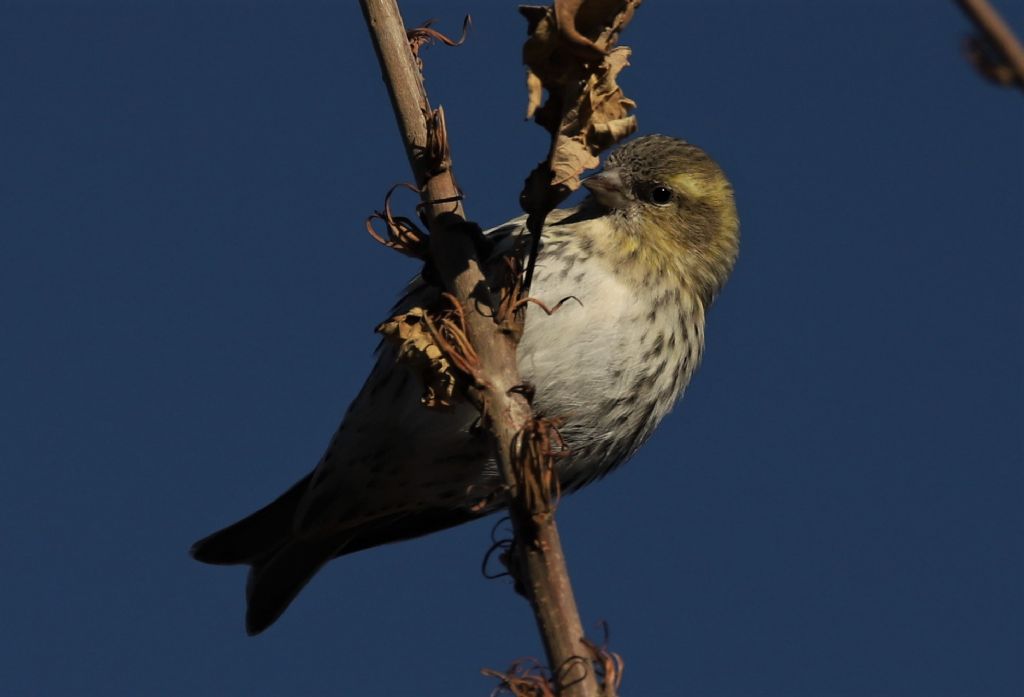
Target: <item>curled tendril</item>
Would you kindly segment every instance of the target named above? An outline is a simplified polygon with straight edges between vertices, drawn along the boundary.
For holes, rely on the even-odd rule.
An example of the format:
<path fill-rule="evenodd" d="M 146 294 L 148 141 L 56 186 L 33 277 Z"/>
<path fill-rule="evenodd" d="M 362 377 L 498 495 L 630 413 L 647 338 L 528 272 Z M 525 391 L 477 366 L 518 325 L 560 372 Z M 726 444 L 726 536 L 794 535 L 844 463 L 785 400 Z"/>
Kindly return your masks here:
<path fill-rule="evenodd" d="M 624 670 L 624 661 L 619 654 L 609 651 L 607 647 L 608 637 L 608 626 L 606 622 L 601 622 L 604 632 L 604 639 L 601 645 L 599 646 L 585 637 L 581 641 L 591 653 L 591 660 L 596 667 L 596 674 L 603 687 L 603 694 L 609 697 L 615 697 L 621 684 Z"/>
<path fill-rule="evenodd" d="M 512 255 L 504 257 L 504 277 L 500 285 L 499 300 L 495 318 L 498 324 L 504 328 L 517 334 L 521 334 L 523 317 L 517 315 L 517 311 L 521 306 L 519 302 L 523 293 L 523 284 L 522 263 L 517 256 Z"/>
<path fill-rule="evenodd" d="M 601 687 L 600 694 L 604 697 L 616 697 L 622 681 L 624 662 L 620 655 L 607 650 L 608 628 L 607 622 L 601 622 L 604 638 L 600 646 L 584 637 L 580 640 L 590 656 L 574 655 L 568 658 L 554 671 L 550 671 L 535 658 L 530 657 L 518 659 L 504 672 L 488 669 L 481 671 L 485 676 L 498 678 L 501 682 L 491 693 L 491 697 L 510 695 L 514 697 L 552 697 L 583 681 L 592 669 Z"/>
<path fill-rule="evenodd" d="M 481 671 L 484 676 L 496 678 L 500 681 L 499 685 L 492 690 L 491 697 L 499 697 L 503 695 L 510 695 L 514 697 L 557 697 L 557 693 L 552 683 L 550 674 L 536 658 L 527 658 L 517 660 L 504 672 L 491 669 L 485 669 Z"/>
<path fill-rule="evenodd" d="M 404 216 L 396 216 L 392 213 L 391 200 L 394 193 L 397 189 L 402 188 L 419 193 L 419 189 L 411 183 L 401 183 L 391 187 L 385 196 L 383 210 L 373 212 L 366 220 L 365 225 L 368 232 L 376 241 L 389 248 L 411 257 L 423 260 L 428 259 L 429 236 L 410 219 Z M 384 235 L 379 234 L 375 227 L 375 221 L 383 221 L 386 230 Z"/>
<path fill-rule="evenodd" d="M 441 294 L 452 306 L 450 311 L 442 313 L 434 320 L 427 316 L 427 325 L 436 343 L 458 369 L 475 380 L 478 384 L 482 384 L 481 367 L 479 356 L 468 338 L 465 314 L 461 304 L 455 296 L 447 292 Z"/>
<path fill-rule="evenodd" d="M 505 570 L 501 571 L 493 572 L 489 570 L 491 564 L 495 554 L 497 554 L 500 562 L 504 565 L 507 563 L 504 560 L 511 550 L 514 541 L 510 538 L 496 541 L 489 547 L 484 556 L 481 566 L 481 572 L 485 579 L 492 580 L 513 576 L 506 566 Z"/>
<path fill-rule="evenodd" d="M 515 441 L 513 463 L 517 470 L 516 479 L 521 485 L 520 495 L 527 510 L 534 511 L 544 515 L 553 513 L 560 497 L 560 483 L 555 470 L 555 460 L 568 455 L 569 450 L 558 429 L 562 419 L 534 418 L 519 433 Z"/>
<path fill-rule="evenodd" d="M 590 663 L 586 657 L 575 655 L 566 659 L 559 667 L 555 674 L 555 678 L 561 690 L 572 686 L 585 680 L 590 670 Z M 578 668 L 579 670 L 578 674 L 570 678 L 571 673 Z"/>
<path fill-rule="evenodd" d="M 423 63 L 419 54 L 420 50 L 435 41 L 451 47 L 456 47 L 462 45 L 467 37 L 468 30 L 472 25 L 471 15 L 465 15 L 461 35 L 458 40 L 454 40 L 432 27 L 436 19 L 428 19 L 421 26 L 407 30 L 407 36 L 411 51 L 417 64 L 418 69 L 422 71 Z"/>
<path fill-rule="evenodd" d="M 499 538 L 499 528 L 510 522 L 509 516 L 503 516 L 493 526 L 491 532 L 491 545 L 485 553 L 481 566 L 481 572 L 484 577 L 489 580 L 512 576 L 509 567 L 509 561 L 507 556 L 511 550 L 514 542 L 512 536 L 504 533 Z M 495 573 L 489 571 L 490 564 L 496 553 L 501 564 L 505 565 L 505 570 Z"/>
<path fill-rule="evenodd" d="M 541 308 L 549 317 L 560 309 L 564 304 L 570 300 L 575 300 L 582 308 L 583 304 L 577 296 L 567 296 L 559 301 L 553 308 L 549 308 L 546 304 L 534 297 L 527 297 L 519 299 L 513 308 L 517 310 L 529 303 L 531 303 Z"/>

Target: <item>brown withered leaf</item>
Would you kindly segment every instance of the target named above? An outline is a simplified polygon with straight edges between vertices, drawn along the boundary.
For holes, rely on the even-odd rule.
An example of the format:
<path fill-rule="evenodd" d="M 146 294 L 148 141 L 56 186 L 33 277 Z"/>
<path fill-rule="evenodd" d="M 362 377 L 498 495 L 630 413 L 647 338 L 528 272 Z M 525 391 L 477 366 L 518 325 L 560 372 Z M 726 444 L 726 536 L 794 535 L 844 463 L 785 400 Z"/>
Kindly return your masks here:
<path fill-rule="evenodd" d="M 456 386 L 456 374 L 450 361 L 436 341 L 436 334 L 432 330 L 429 318 L 425 309 L 417 307 L 406 313 L 398 315 L 379 325 L 375 330 L 387 339 L 398 345 L 398 360 L 409 364 L 420 376 L 426 388 L 421 400 L 425 406 L 433 408 L 449 407 L 453 404 Z"/>
<path fill-rule="evenodd" d="M 619 47 L 608 53 L 598 71 L 588 76 L 587 81 L 572 104 L 563 105 L 561 119 L 555 139 L 551 160 L 552 184 L 556 186 L 565 185 L 572 191 L 579 187 L 579 175 L 585 170 L 595 168 L 599 163 L 598 154 L 634 132 L 637 128 L 636 117 L 627 113 L 636 106 L 634 101 L 625 97 L 616 82 L 617 75 L 628 63 L 630 51 L 627 47 Z"/>
<path fill-rule="evenodd" d="M 524 207 L 529 211 L 536 210 L 542 199 L 550 199 L 550 194 L 544 196 L 541 189 L 559 190 L 562 197 L 579 187 L 579 176 L 583 171 L 597 166 L 599 153 L 634 132 L 637 127 L 635 117 L 629 113 L 637 104 L 626 97 L 617 83 L 617 76 L 628 63 L 629 48 L 613 48 L 619 34 L 631 18 L 641 0 L 556 0 L 553 7 L 520 7 L 528 22 L 530 35 L 523 47 L 523 56 L 527 69 L 528 115 L 551 133 L 550 169 L 543 166 L 533 173 L 524 193 Z M 549 98 L 542 104 L 544 89 Z"/>

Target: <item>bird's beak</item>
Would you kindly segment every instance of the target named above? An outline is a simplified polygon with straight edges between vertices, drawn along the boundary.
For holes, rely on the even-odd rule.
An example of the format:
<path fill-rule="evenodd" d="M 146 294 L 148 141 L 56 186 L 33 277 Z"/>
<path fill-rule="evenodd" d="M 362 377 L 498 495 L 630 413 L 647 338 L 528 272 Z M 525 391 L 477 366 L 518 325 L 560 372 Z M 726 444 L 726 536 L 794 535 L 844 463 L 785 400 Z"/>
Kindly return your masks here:
<path fill-rule="evenodd" d="M 625 207 L 629 200 L 628 193 L 628 188 L 617 169 L 608 169 L 583 179 L 581 183 L 591 192 L 596 200 L 605 207 L 614 209 Z"/>

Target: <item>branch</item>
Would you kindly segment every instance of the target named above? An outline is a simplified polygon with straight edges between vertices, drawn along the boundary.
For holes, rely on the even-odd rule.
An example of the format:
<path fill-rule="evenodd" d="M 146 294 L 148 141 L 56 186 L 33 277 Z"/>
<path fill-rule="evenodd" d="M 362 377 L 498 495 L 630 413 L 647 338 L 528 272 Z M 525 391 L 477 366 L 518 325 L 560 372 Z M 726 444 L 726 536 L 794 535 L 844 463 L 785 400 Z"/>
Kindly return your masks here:
<path fill-rule="evenodd" d="M 968 46 L 969 57 L 982 74 L 999 84 L 1016 86 L 1024 90 L 1024 48 L 1008 26 L 987 0 L 957 0 L 957 4 L 974 23 L 981 34 L 981 38 L 972 38 Z"/>
<path fill-rule="evenodd" d="M 430 228 L 430 254 L 442 280 L 464 310 L 466 333 L 479 359 L 479 370 L 469 393 L 481 410 L 493 439 L 499 468 L 510 497 L 509 508 L 516 535 L 516 572 L 530 599 L 552 672 L 562 680 L 560 694 L 569 697 L 597 697 L 599 691 L 589 660 L 581 661 L 580 656 L 589 656 L 552 511 L 531 511 L 518 494 L 526 488 L 515 475 L 522 434 L 534 428 L 533 412 L 521 386 L 516 360 L 515 332 L 503 332 L 494 320 L 497 308 L 489 290 L 471 236 L 473 225 L 467 222 L 443 139 L 443 112 L 432 110 L 395 0 L 361 0 L 361 6 L 375 47 Z"/>

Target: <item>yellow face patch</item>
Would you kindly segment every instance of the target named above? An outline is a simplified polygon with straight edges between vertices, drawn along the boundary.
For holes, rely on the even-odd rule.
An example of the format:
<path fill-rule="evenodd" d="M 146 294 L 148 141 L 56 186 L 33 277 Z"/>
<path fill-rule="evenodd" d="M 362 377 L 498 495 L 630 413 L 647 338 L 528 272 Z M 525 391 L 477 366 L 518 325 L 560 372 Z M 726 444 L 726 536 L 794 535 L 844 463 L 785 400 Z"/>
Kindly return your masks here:
<path fill-rule="evenodd" d="M 688 198 L 701 198 L 705 193 L 704 188 L 689 173 L 684 173 L 669 178 L 667 183 L 674 189 L 678 191 Z"/>

